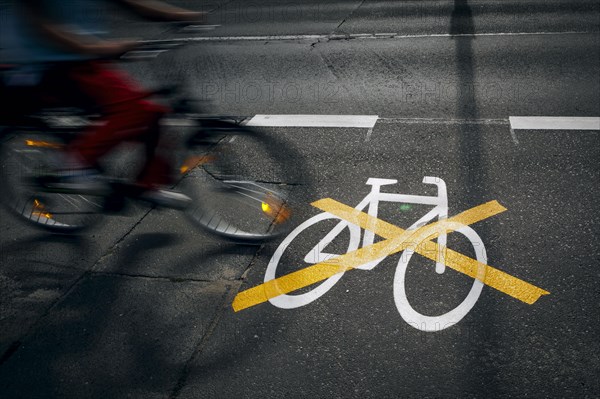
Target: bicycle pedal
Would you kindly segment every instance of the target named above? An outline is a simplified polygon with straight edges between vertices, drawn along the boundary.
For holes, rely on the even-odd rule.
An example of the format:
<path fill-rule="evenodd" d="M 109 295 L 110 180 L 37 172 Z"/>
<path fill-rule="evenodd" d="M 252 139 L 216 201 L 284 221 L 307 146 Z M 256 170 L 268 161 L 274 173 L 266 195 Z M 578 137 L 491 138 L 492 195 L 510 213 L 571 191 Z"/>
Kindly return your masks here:
<path fill-rule="evenodd" d="M 128 198 L 137 198 L 145 189 L 142 187 L 125 179 L 114 179 L 109 182 L 112 190 L 112 196 L 117 197 Z"/>
<path fill-rule="evenodd" d="M 122 213 L 126 208 L 127 203 L 126 199 L 123 195 L 111 195 L 106 198 L 104 204 L 104 211 L 108 213 L 113 214 Z"/>

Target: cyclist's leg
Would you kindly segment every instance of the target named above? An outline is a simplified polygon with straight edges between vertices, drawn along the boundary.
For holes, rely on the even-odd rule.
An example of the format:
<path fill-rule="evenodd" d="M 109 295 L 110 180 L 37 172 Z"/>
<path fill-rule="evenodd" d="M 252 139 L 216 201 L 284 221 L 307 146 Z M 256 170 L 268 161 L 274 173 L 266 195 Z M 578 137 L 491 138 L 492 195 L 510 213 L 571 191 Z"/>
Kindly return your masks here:
<path fill-rule="evenodd" d="M 99 126 L 92 127 L 89 132 L 76 140 L 70 148 L 72 154 L 80 158 L 86 166 L 96 166 L 100 158 L 123 141 L 140 141 L 146 146 L 146 158 L 137 182 L 141 193 L 140 197 L 156 204 L 171 207 L 185 208 L 190 200 L 186 195 L 159 188 L 172 183 L 171 166 L 166 157 L 158 154 L 159 143 L 161 139 L 159 122 L 163 115 L 168 112 L 168 108 L 144 99 L 146 93 L 124 72 L 110 67 L 107 63 L 88 62 L 75 65 L 67 73 L 81 92 L 90 98 L 99 107 L 103 117 L 103 123 Z"/>
<path fill-rule="evenodd" d="M 71 149 L 89 165 L 95 165 L 100 158 L 121 142 L 126 141 L 142 141 L 147 146 L 145 170 L 151 170 L 156 172 L 156 183 L 148 176 L 149 182 L 160 184 L 165 183 L 168 166 L 164 160 L 158 158 L 155 150 L 159 140 L 159 120 L 168 110 L 167 108 L 143 99 L 145 93 L 136 83 L 123 72 L 113 68 L 104 63 L 93 62 L 79 64 L 70 68 L 67 74 L 81 92 L 88 97 L 99 107 L 103 116 L 102 125 L 93 127 L 85 134 L 73 143 Z"/>

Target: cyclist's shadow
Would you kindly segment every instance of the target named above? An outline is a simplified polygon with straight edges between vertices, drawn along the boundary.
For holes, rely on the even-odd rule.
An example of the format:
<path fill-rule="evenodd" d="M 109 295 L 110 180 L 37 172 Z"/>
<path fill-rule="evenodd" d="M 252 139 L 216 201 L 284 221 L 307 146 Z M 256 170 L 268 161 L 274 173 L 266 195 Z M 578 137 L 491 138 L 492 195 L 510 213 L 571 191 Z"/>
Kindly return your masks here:
<path fill-rule="evenodd" d="M 60 392 L 65 371 L 51 366 L 68 361 L 76 369 L 81 382 L 93 377 L 95 386 L 89 388 L 98 392 L 127 386 L 131 391 L 140 390 L 164 393 L 165 389 L 172 389 L 179 377 L 178 373 L 193 355 L 198 345 L 208 339 L 207 333 L 216 313 L 226 306 L 226 293 L 214 293 L 210 287 L 213 282 L 176 277 L 191 272 L 191 268 L 199 268 L 216 257 L 234 254 L 252 255 L 258 248 L 242 248 L 231 245 L 219 245 L 207 251 L 196 249 L 178 263 L 149 265 L 156 270 L 154 275 L 143 276 L 138 274 L 139 263 L 147 260 L 142 255 L 177 247 L 180 236 L 176 234 L 147 233 L 129 237 L 119 250 L 97 260 L 89 258 L 94 246 L 91 240 L 80 237 L 37 235 L 3 247 L 3 254 L 9 258 L 22 256 L 22 252 L 50 244 L 61 246 L 55 251 L 66 254 L 72 262 L 65 262 L 66 272 L 84 277 L 73 276 L 69 281 L 77 283 L 59 301 L 48 305 L 40 314 L 48 313 L 35 323 L 35 328 L 26 336 L 13 337 L 17 349 L 5 357 L 0 373 L 3 381 L 9 381 L 6 390 L 34 396 L 40 392 Z M 40 269 L 39 261 L 35 260 L 31 271 L 23 271 L 18 280 L 28 281 L 27 289 L 34 290 L 40 287 L 35 281 L 51 278 L 62 265 L 54 263 L 48 271 Z M 247 356 L 252 352 L 250 347 L 228 349 Z M 118 373 L 105 373 L 106 368 L 114 368 L 117 363 L 121 364 Z M 15 268 L 23 268 L 23 261 L 8 262 Z M 217 288 L 223 289 L 222 278 L 215 276 Z M 104 262 L 113 263 L 117 268 L 106 270 Z M 87 265 L 79 265 L 77 259 L 89 259 Z M 227 289 L 234 289 L 235 276 Z M 64 342 L 63 336 L 69 336 L 68 342 Z M 3 273 L 9 272 L 3 265 Z M 31 367 L 35 363 L 43 367 Z M 39 370 L 55 370 L 43 373 Z M 36 380 L 36 384 L 28 384 L 32 380 Z M 41 259 L 50 258 L 41 254 Z M 173 353 L 182 354 L 174 358 Z M 21 342 L 27 344 L 21 349 Z"/>
<path fill-rule="evenodd" d="M 243 358 L 256 356 L 257 347 L 255 343 L 238 336 L 239 324 L 247 321 L 243 318 L 239 319 L 232 311 L 230 302 L 239 289 L 239 281 L 260 251 L 259 246 L 243 246 L 207 238 L 201 248 L 192 247 L 185 257 L 172 257 L 177 261 L 156 265 L 160 274 L 170 278 L 178 284 L 188 282 L 194 285 L 199 284 L 210 292 L 214 289 L 223 293 L 206 302 L 213 309 L 201 311 L 199 314 L 206 316 L 205 320 L 189 321 L 181 328 L 188 329 L 180 332 L 182 336 L 188 336 L 194 343 L 194 348 L 205 348 L 208 350 L 190 353 L 189 359 L 181 359 L 182 364 L 177 365 L 176 369 L 187 363 L 182 379 L 189 374 L 200 372 L 203 379 L 227 370 Z M 193 234 L 189 241 L 177 234 L 155 233 L 144 233 L 131 238 L 135 242 L 121 253 L 117 261 L 119 266 L 131 267 L 139 262 L 141 252 L 162 251 L 168 247 L 171 254 L 176 255 L 182 247 L 202 236 Z M 136 364 L 143 368 L 147 364 L 149 352 L 155 356 L 151 361 L 154 365 L 145 373 L 150 373 L 158 368 L 175 366 L 164 364 L 160 351 L 156 351 L 156 342 L 149 339 L 147 343 L 137 341 L 136 333 L 132 333 L 131 337 L 136 337 L 136 356 L 139 360 Z M 164 312 L 157 311 L 157 316 L 146 316 L 158 323 Z M 199 334 L 197 329 L 190 326 L 197 324 L 204 324 L 207 328 Z M 194 314 L 194 309 L 186 312 L 188 316 Z M 119 295 L 118 288 L 115 287 L 114 295 Z M 225 335 L 232 339 L 223 339 Z M 201 303 L 203 298 L 197 298 Z M 198 292 L 203 292 L 201 287 Z"/>

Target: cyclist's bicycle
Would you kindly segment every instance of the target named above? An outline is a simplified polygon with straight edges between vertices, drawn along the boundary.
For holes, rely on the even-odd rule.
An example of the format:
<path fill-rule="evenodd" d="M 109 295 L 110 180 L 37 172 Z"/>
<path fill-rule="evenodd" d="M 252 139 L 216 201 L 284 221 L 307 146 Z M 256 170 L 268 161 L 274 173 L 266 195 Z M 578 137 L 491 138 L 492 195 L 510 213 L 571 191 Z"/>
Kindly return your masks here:
<path fill-rule="evenodd" d="M 398 262 L 393 283 L 395 303 L 402 318 L 416 328 L 425 331 L 438 331 L 457 323 L 473 308 L 481 293 L 484 284 L 476 278 L 465 299 L 456 307 L 446 313 L 436 316 L 428 316 L 420 313 L 413 308 L 408 301 L 405 283 L 407 267 L 414 252 L 405 251 Z M 366 213 L 376 219 L 380 202 L 427 205 L 434 207 L 410 226 L 407 230 L 414 230 L 436 219 L 441 220 L 448 218 L 448 202 L 446 184 L 442 179 L 435 177 L 424 177 L 423 183 L 437 186 L 437 196 L 429 196 L 410 195 L 380 192 L 382 186 L 396 184 L 397 180 L 374 178 L 369 178 L 366 184 L 371 186 L 371 192 L 354 208 L 363 212 L 368 206 Z M 330 231 L 303 258 L 304 264 L 314 264 L 327 261 L 335 262 L 335 258 L 341 255 L 323 251 L 347 228 L 350 237 L 346 253 L 360 249 L 361 227 L 343 220 Z M 283 255 L 290 245 L 303 232 L 317 224 L 331 219 L 335 220 L 340 218 L 325 212 L 308 219 L 292 231 L 281 243 L 268 263 L 264 281 L 268 282 L 278 277 L 277 272 Z M 308 292 L 292 295 L 283 294 L 268 300 L 276 307 L 288 309 L 295 308 L 309 304 L 328 292 L 342 277 L 344 271 L 330 277 Z M 487 254 L 481 238 L 469 225 L 455 230 L 466 237 L 475 251 L 477 261 L 487 265 Z M 438 252 L 436 266 L 437 273 L 442 274 L 445 270 L 444 258 L 447 241 L 447 232 L 437 236 Z M 373 244 L 375 236 L 372 230 L 365 230 L 361 247 L 366 247 Z M 382 258 L 362 265 L 358 269 L 371 270 L 386 258 Z"/>
<path fill-rule="evenodd" d="M 150 93 L 168 99 L 173 113 L 167 116 L 164 124 L 176 142 L 173 150 L 179 178 L 175 187 L 194 201 L 183 211 L 196 225 L 224 239 L 240 243 L 259 243 L 289 232 L 293 223 L 294 206 L 300 203 L 301 186 L 308 180 L 301 155 L 285 141 L 271 134 L 241 125 L 234 117 L 207 115 L 197 112 L 198 102 L 182 96 L 180 86 L 158 88 Z M 36 226 L 58 233 L 74 233 L 93 225 L 105 214 L 123 211 L 129 201 L 138 199 L 139 191 L 129 178 L 117 177 L 104 169 L 101 178 L 110 188 L 109 192 L 100 195 L 53 188 L 51 171 L 59 167 L 63 159 L 63 148 L 81 132 L 87 124 L 93 123 L 93 115 L 73 108 L 38 109 L 17 124 L 0 127 L 0 184 L 2 188 L 2 202 L 18 217 Z M 137 49 L 133 58 L 139 58 L 145 51 L 154 56 L 178 46 L 171 43 L 149 44 L 145 50 Z"/>

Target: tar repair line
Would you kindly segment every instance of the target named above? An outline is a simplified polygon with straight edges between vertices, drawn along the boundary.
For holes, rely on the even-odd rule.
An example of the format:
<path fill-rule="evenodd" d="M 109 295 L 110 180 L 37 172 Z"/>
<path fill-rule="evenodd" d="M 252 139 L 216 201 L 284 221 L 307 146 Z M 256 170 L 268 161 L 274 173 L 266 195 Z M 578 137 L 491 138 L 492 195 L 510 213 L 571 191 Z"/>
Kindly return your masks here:
<path fill-rule="evenodd" d="M 236 312 L 267 301 L 272 298 L 309 286 L 339 273 L 354 269 L 362 265 L 408 249 L 436 261 L 439 249 L 438 244 L 431 241 L 444 232 L 450 232 L 485 219 L 507 210 L 495 200 L 470 209 L 451 218 L 430 224 L 413 231 L 405 230 L 331 199 L 315 201 L 312 205 L 365 229 L 369 229 L 387 239 L 343 255 L 329 262 L 321 262 L 238 293 L 233 302 L 232 307 Z M 487 285 L 531 305 L 549 292 L 445 247 L 446 254 L 442 260 L 446 266 L 479 280 Z"/>
<path fill-rule="evenodd" d="M 479 37 L 488 36 L 536 36 L 586 34 L 595 34 L 598 32 L 584 31 L 566 31 L 564 32 L 511 32 L 489 33 L 459 34 L 431 34 L 409 35 L 401 35 L 397 33 L 381 33 L 371 34 L 367 33 L 359 34 L 318 34 L 310 35 L 306 34 L 288 35 L 221 36 L 205 36 L 178 38 L 159 40 L 144 40 L 140 42 L 150 44 L 154 43 L 177 42 L 213 42 L 236 41 L 303 41 L 326 40 L 370 39 L 404 39 L 427 38 Z"/>

